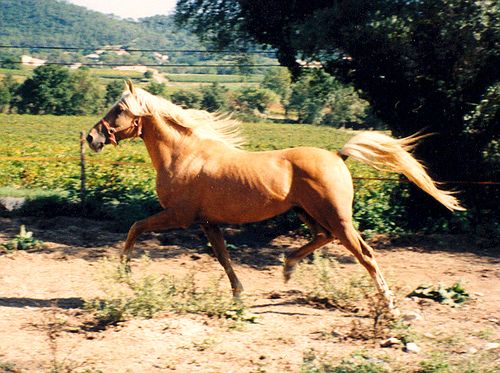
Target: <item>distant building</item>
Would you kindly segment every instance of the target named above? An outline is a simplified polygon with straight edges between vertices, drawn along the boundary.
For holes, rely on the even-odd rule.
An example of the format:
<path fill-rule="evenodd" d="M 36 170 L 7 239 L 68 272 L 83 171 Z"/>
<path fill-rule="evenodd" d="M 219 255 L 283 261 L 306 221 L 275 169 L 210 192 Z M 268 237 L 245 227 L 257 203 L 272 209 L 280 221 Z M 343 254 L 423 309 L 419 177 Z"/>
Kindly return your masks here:
<path fill-rule="evenodd" d="M 90 59 L 99 60 L 100 56 L 98 53 L 93 53 L 83 56 Z"/>
<path fill-rule="evenodd" d="M 165 62 L 169 60 L 169 56 L 167 55 L 162 54 L 157 52 L 154 52 L 153 55 L 157 61 Z"/>
<path fill-rule="evenodd" d="M 21 58 L 21 62 L 23 65 L 32 66 L 36 67 L 44 65 L 47 61 L 47 60 L 40 59 L 32 57 L 28 55 L 22 55 Z"/>

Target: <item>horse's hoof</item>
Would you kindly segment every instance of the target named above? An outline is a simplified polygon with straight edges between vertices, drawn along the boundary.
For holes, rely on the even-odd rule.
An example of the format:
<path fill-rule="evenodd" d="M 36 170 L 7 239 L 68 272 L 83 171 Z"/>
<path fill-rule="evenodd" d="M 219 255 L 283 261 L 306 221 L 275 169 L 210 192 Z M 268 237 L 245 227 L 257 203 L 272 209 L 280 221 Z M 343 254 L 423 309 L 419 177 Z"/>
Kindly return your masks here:
<path fill-rule="evenodd" d="M 295 271 L 295 266 L 291 266 L 285 265 L 284 269 L 283 270 L 284 282 L 287 283 L 291 278 L 292 273 Z"/>

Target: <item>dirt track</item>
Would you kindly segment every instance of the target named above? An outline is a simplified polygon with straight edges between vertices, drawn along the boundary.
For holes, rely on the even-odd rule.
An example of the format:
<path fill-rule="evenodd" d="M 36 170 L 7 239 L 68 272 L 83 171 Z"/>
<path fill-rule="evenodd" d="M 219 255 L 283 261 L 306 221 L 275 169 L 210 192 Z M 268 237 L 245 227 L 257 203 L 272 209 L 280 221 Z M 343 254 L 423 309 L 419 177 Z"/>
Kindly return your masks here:
<path fill-rule="evenodd" d="M 479 367 L 483 354 L 500 351 L 493 344 L 499 342 L 500 269 L 492 247 L 465 237 L 410 237 L 397 243 L 375 242 L 378 262 L 398 295 L 401 312 L 417 311 L 424 319 L 411 321 L 411 327 L 421 352 L 417 354 L 404 352 L 402 348 L 381 348 L 378 342 L 348 338 L 354 320 L 367 321 L 365 310 L 353 313 L 315 307 L 300 301 L 303 289 L 297 281 L 283 284 L 279 255 L 305 242 L 304 238 L 285 235 L 274 238 L 257 236 L 255 230 L 244 233 L 231 229 L 228 241 L 244 247 L 232 250 L 237 272 L 245 288 L 245 302 L 257 317 L 256 324 L 246 323 L 235 329 L 228 323 L 203 316 L 166 313 L 149 320 L 135 319 L 101 330 L 90 330 L 83 327 L 88 315 L 82 310 L 83 300 L 103 295 L 96 278 L 100 258 L 115 256 L 126 234 L 106 232 L 102 223 L 78 219 L 57 218 L 49 221 L 27 220 L 28 228 L 48 245 L 44 250 L 0 255 L 0 371 L 41 372 L 51 371 L 55 364 L 77 371 L 132 372 L 298 372 L 307 356 L 313 354 L 319 360 L 335 363 L 354 355 L 369 362 L 375 362 L 392 371 L 416 371 L 421 361 L 430 359 L 436 351 L 444 352 L 450 361 L 470 361 Z M 152 260 L 151 272 L 181 275 L 195 270 L 197 282 L 201 284 L 214 274 L 222 274 L 222 269 L 211 255 L 197 229 L 165 235 L 150 234 L 138 243 L 137 258 L 147 250 Z M 424 283 L 449 285 L 460 280 L 474 298 L 462 306 L 454 308 L 431 301 L 403 298 L 412 290 Z M 327 254 L 337 257 L 347 277 L 362 269 L 359 265 L 348 260 L 348 254 L 341 246 L 331 245 Z M 0 217 L 0 243 L 10 240 L 17 232 L 20 221 Z M 50 342 L 46 324 L 58 319 L 65 326 Z M 498 362 L 489 356 L 488 369 L 499 369 Z M 223 286 L 228 287 L 224 277 Z"/>

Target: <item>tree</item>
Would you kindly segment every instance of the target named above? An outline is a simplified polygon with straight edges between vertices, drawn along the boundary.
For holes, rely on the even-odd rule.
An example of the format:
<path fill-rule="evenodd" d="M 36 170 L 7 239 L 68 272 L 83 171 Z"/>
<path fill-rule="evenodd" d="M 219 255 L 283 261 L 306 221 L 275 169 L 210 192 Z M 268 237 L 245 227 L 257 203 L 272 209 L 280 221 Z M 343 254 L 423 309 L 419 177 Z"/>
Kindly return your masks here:
<path fill-rule="evenodd" d="M 124 82 L 121 80 L 113 80 L 106 85 L 106 91 L 104 99 L 104 103 L 105 107 L 108 107 L 118 101 L 118 100 L 121 96 L 124 90 Z"/>
<path fill-rule="evenodd" d="M 170 98 L 172 102 L 183 107 L 188 108 L 199 109 L 200 105 L 201 98 L 199 93 L 195 91 L 191 90 L 179 90 L 171 94 Z"/>
<path fill-rule="evenodd" d="M 324 111 L 331 95 L 332 91 L 336 89 L 337 84 L 333 77 L 318 69 L 303 73 L 298 81 L 293 85 L 292 94 L 288 106 L 288 110 L 292 109 L 297 112 L 299 123 L 306 123 L 319 124 L 324 114 Z"/>
<path fill-rule="evenodd" d="M 71 95 L 70 106 L 66 108 L 65 114 L 74 115 L 97 114 L 102 109 L 103 97 L 101 90 L 100 90 L 96 80 L 91 77 L 89 68 L 81 68 L 70 75 L 71 85 Z"/>
<path fill-rule="evenodd" d="M 154 95 L 165 96 L 166 94 L 166 86 L 164 83 L 160 83 L 155 81 L 151 81 L 145 88 L 147 91 Z"/>
<path fill-rule="evenodd" d="M 64 67 L 56 65 L 43 65 L 35 69 L 32 76 L 26 80 L 18 89 L 16 93 L 17 97 L 14 103 L 19 113 L 69 115 L 75 115 L 95 113 L 101 108 L 102 97 L 96 82 L 91 77 L 88 70 L 81 70 L 73 73 L 68 69 Z"/>
<path fill-rule="evenodd" d="M 210 112 L 223 111 L 227 109 L 227 88 L 219 85 L 216 81 L 209 86 L 202 87 L 201 90 L 202 95 L 201 102 L 201 108 Z"/>
<path fill-rule="evenodd" d="M 6 74 L 0 83 L 0 112 L 5 111 L 10 108 L 15 95 L 16 90 L 19 85 L 13 78 L 12 74 Z"/>
<path fill-rule="evenodd" d="M 288 70 L 284 68 L 269 68 L 266 72 L 261 83 L 261 87 L 264 88 L 269 89 L 276 93 L 280 98 L 281 103 L 286 106 L 290 97 L 291 91 L 291 76 Z"/>
<path fill-rule="evenodd" d="M 240 89 L 235 98 L 236 102 L 236 108 L 240 111 L 248 113 L 252 113 L 256 110 L 261 113 L 265 113 L 268 107 L 271 103 L 276 102 L 276 94 L 269 90 L 249 86 L 251 87 L 244 87 Z"/>
<path fill-rule="evenodd" d="M 339 127 L 349 124 L 358 124 L 362 123 L 366 115 L 368 103 L 360 98 L 352 87 L 343 85 L 337 80 L 320 69 L 310 69 L 303 72 L 300 77 L 292 86 L 292 92 L 287 109 L 294 110 L 297 114 L 299 123 L 325 124 Z"/>
<path fill-rule="evenodd" d="M 18 94 L 20 98 L 16 103 L 17 110 L 21 113 L 42 114 L 55 114 L 60 115 L 66 113 L 71 104 L 71 99 L 73 91 L 72 86 L 72 82 L 69 69 L 56 65 L 44 65 L 34 69 L 32 77 L 26 79 L 24 83 L 19 87 Z"/>
<path fill-rule="evenodd" d="M 252 41 L 276 48 L 280 63 L 289 68 L 296 78 L 301 74 L 298 58 L 321 62 L 325 70 L 345 82 L 349 82 L 366 94 L 376 115 L 385 121 L 396 135 L 409 135 L 423 128 L 437 134 L 422 143 L 416 150 L 417 156 L 427 163 L 434 177 L 441 180 L 461 180 L 500 179 L 500 164 L 492 158 L 492 150 L 499 141 L 498 122 L 498 101 L 494 101 L 499 79 L 499 4 L 493 1 L 449 0 L 420 1 L 392 0 L 356 1 L 350 0 L 329 2 L 317 0 L 306 1 L 298 0 L 229 0 L 215 3 L 208 0 L 179 0 L 176 9 L 177 22 L 186 25 L 203 39 L 221 47 L 240 47 Z M 446 216 L 444 210 L 415 190 L 412 189 L 409 216 L 416 227 L 430 217 Z M 498 200 L 498 188 L 484 189 L 480 194 L 475 187 L 460 186 L 466 190 L 465 198 L 479 210 L 494 210 Z"/>

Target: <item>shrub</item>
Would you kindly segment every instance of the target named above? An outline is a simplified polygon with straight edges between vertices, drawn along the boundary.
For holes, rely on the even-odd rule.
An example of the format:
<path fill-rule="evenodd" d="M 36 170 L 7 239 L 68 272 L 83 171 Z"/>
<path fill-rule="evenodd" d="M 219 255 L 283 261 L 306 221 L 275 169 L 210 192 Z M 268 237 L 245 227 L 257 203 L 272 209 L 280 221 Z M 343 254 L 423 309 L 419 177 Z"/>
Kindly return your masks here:
<path fill-rule="evenodd" d="M 374 233 L 402 233 L 405 229 L 405 208 L 401 203 L 402 197 L 407 195 L 407 189 L 405 185 L 400 185 L 396 182 L 380 181 L 376 181 L 372 183 L 356 183 L 356 191 L 353 206 L 354 213 L 353 214 L 354 220 L 358 226 L 359 230 L 363 231 L 365 235 L 370 235 Z"/>

